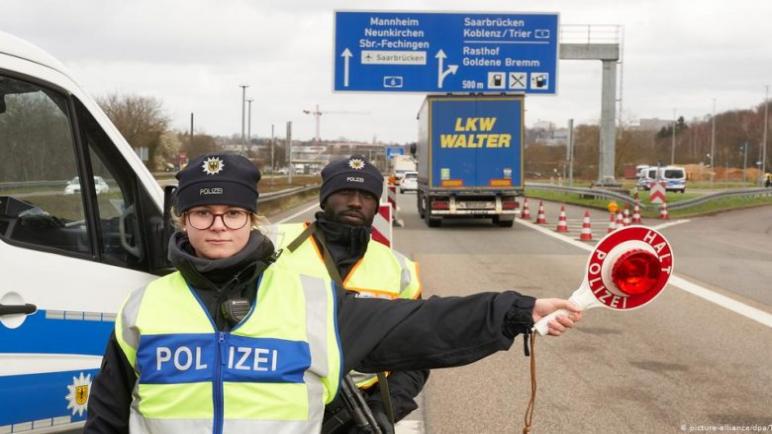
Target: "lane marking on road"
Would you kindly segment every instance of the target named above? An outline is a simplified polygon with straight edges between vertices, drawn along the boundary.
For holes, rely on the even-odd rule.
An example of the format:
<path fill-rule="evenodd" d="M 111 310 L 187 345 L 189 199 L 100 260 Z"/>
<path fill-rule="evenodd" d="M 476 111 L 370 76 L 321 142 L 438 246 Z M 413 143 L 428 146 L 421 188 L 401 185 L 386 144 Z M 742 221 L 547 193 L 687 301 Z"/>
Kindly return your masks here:
<path fill-rule="evenodd" d="M 670 280 L 670 284 L 701 298 L 725 308 L 768 327 L 772 328 L 772 314 L 766 312 L 756 308 L 752 307 L 726 296 L 707 289 L 703 287 L 678 276 L 673 275 Z"/>
<path fill-rule="evenodd" d="M 314 203 L 314 204 L 285 218 L 276 222 L 276 224 L 280 224 L 288 221 L 313 209 L 319 207 L 319 203 Z"/>
<path fill-rule="evenodd" d="M 750 306 L 686 280 L 674 274 L 670 278 L 669 285 L 673 286 L 740 315 L 766 326 L 772 328 L 772 314 Z M 594 250 L 593 245 L 562 235 L 547 228 L 529 222 L 516 219 L 515 221 L 520 224 L 589 252 Z"/>
<path fill-rule="evenodd" d="M 652 226 L 652 228 L 656 230 L 660 230 L 669 227 L 685 223 L 692 221 L 688 219 L 683 219 L 681 220 L 677 220 L 666 223 L 665 223 L 658 225 Z"/>
<path fill-rule="evenodd" d="M 395 434 L 421 434 L 425 432 L 424 425 L 423 421 L 419 420 L 403 420 L 398 422 L 395 426 Z"/>

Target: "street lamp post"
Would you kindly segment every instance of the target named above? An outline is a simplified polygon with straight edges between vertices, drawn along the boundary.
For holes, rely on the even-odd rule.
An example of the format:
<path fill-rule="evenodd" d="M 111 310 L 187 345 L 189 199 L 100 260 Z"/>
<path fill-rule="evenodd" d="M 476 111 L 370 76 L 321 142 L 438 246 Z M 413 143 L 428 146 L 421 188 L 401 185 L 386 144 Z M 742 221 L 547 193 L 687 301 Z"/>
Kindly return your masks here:
<path fill-rule="evenodd" d="M 747 156 L 748 147 L 748 143 L 746 142 L 742 145 L 743 153 L 743 182 L 746 182 Z"/>
<path fill-rule="evenodd" d="M 674 165 L 675 152 L 676 134 L 676 109 L 674 109 L 673 112 L 673 121 L 672 134 L 671 155 L 671 165 Z"/>
<path fill-rule="evenodd" d="M 568 125 L 568 137 L 567 144 L 568 149 L 567 153 L 568 167 L 568 178 L 569 186 L 573 187 L 573 176 L 574 154 L 574 132 L 573 126 L 574 120 L 569 118 Z"/>
<path fill-rule="evenodd" d="M 250 85 L 243 84 L 238 86 L 242 88 L 242 100 L 241 123 L 241 137 L 242 145 L 246 144 L 245 143 L 245 116 L 246 94 L 246 89 Z"/>
<path fill-rule="evenodd" d="M 711 171 L 711 183 L 715 182 L 714 181 L 715 175 L 715 167 L 714 163 L 715 151 L 715 141 L 716 119 L 715 114 L 716 100 L 717 99 L 713 98 L 713 109 L 712 120 L 711 143 L 710 161 Z"/>
<path fill-rule="evenodd" d="M 766 170 L 767 146 L 768 117 L 768 99 L 769 85 L 765 85 L 764 114 L 764 124 L 762 144 L 761 172 L 761 179 L 759 182 L 763 184 L 765 176 Z"/>
<path fill-rule="evenodd" d="M 251 140 L 251 122 L 252 118 L 251 113 L 251 109 L 253 100 L 254 99 L 251 98 L 247 99 L 248 107 L 248 117 L 247 138 L 247 142 L 248 144 Z"/>

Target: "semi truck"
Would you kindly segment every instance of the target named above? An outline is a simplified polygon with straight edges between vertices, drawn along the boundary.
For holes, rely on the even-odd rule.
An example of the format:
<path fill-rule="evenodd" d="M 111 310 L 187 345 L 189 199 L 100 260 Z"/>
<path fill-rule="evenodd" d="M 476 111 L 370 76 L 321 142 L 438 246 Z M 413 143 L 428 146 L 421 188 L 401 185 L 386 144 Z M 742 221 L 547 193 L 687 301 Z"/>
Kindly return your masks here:
<path fill-rule="evenodd" d="M 522 95 L 428 95 L 424 101 L 418 115 L 418 138 L 416 148 L 418 180 L 417 205 L 419 214 L 429 227 L 439 227 L 444 218 L 491 218 L 494 224 L 504 227 L 512 227 L 517 209 L 516 197 L 523 194 L 523 142 L 524 136 Z"/>

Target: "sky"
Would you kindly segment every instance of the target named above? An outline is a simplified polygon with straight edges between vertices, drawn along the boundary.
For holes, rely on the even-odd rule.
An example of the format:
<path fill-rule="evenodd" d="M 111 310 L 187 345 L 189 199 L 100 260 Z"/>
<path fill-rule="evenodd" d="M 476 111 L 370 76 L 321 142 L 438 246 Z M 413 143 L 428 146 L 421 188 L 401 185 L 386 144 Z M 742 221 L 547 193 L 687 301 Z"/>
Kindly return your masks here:
<path fill-rule="evenodd" d="M 252 136 L 270 137 L 273 124 L 276 136 L 284 136 L 287 120 L 293 122 L 293 138 L 307 140 L 315 136 L 315 119 L 302 111 L 318 105 L 321 111 L 354 113 L 329 113 L 321 117 L 321 139 L 333 140 L 343 137 L 354 140 L 405 143 L 417 140 L 416 116 L 425 95 L 411 94 L 333 92 L 333 19 L 335 10 L 454 12 L 559 12 L 561 27 L 579 25 L 619 25 L 623 30 L 623 54 L 621 70 L 622 120 L 634 124 L 641 118 L 672 119 L 674 114 L 690 119 L 710 115 L 715 98 L 716 111 L 754 108 L 765 100 L 765 86 L 772 83 L 772 2 L 751 0 L 718 1 L 710 0 L 578 0 L 556 1 L 443 0 L 378 1 L 288 0 L 279 1 L 237 0 L 70 0 L 2 0 L 0 30 L 18 36 L 44 49 L 64 63 L 81 86 L 94 97 L 114 93 L 146 96 L 160 99 L 174 129 L 188 129 L 190 112 L 195 113 L 197 131 L 219 136 L 241 133 L 242 84 L 248 84 L 247 97 L 252 99 Z M 558 95 L 526 97 L 526 126 L 541 120 L 564 126 L 571 117 L 575 123 L 599 123 L 601 94 L 601 62 L 563 60 L 559 61 Z"/>

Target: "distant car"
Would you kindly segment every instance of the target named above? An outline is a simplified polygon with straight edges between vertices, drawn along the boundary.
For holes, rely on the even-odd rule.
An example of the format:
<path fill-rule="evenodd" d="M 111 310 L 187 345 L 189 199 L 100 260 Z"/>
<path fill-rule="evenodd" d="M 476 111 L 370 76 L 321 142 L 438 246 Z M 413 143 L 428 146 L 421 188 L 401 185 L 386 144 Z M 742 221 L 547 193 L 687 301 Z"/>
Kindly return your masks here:
<path fill-rule="evenodd" d="M 418 191 L 417 180 L 417 176 L 418 176 L 417 172 L 405 172 L 404 176 L 400 183 L 400 193 L 403 193 L 407 191 Z"/>
<path fill-rule="evenodd" d="M 682 193 L 686 192 L 686 173 L 684 168 L 675 166 L 668 166 L 661 169 L 660 178 L 665 181 L 666 191 L 674 191 Z"/>
<path fill-rule="evenodd" d="M 64 194 L 68 195 L 78 193 L 80 192 L 80 184 L 79 177 L 75 177 L 68 182 L 64 190 Z M 101 176 L 94 176 L 94 182 L 96 194 L 101 194 L 109 192 L 109 186 Z"/>
<path fill-rule="evenodd" d="M 657 177 L 657 167 L 648 167 L 640 170 L 636 186 L 638 190 L 644 190 L 648 191 L 651 187 Z"/>
<path fill-rule="evenodd" d="M 666 191 L 673 191 L 683 193 L 686 191 L 686 173 L 684 168 L 676 166 L 668 166 L 664 167 L 651 167 L 643 171 L 637 182 L 637 189 L 649 191 L 656 181 L 664 182 Z"/>

